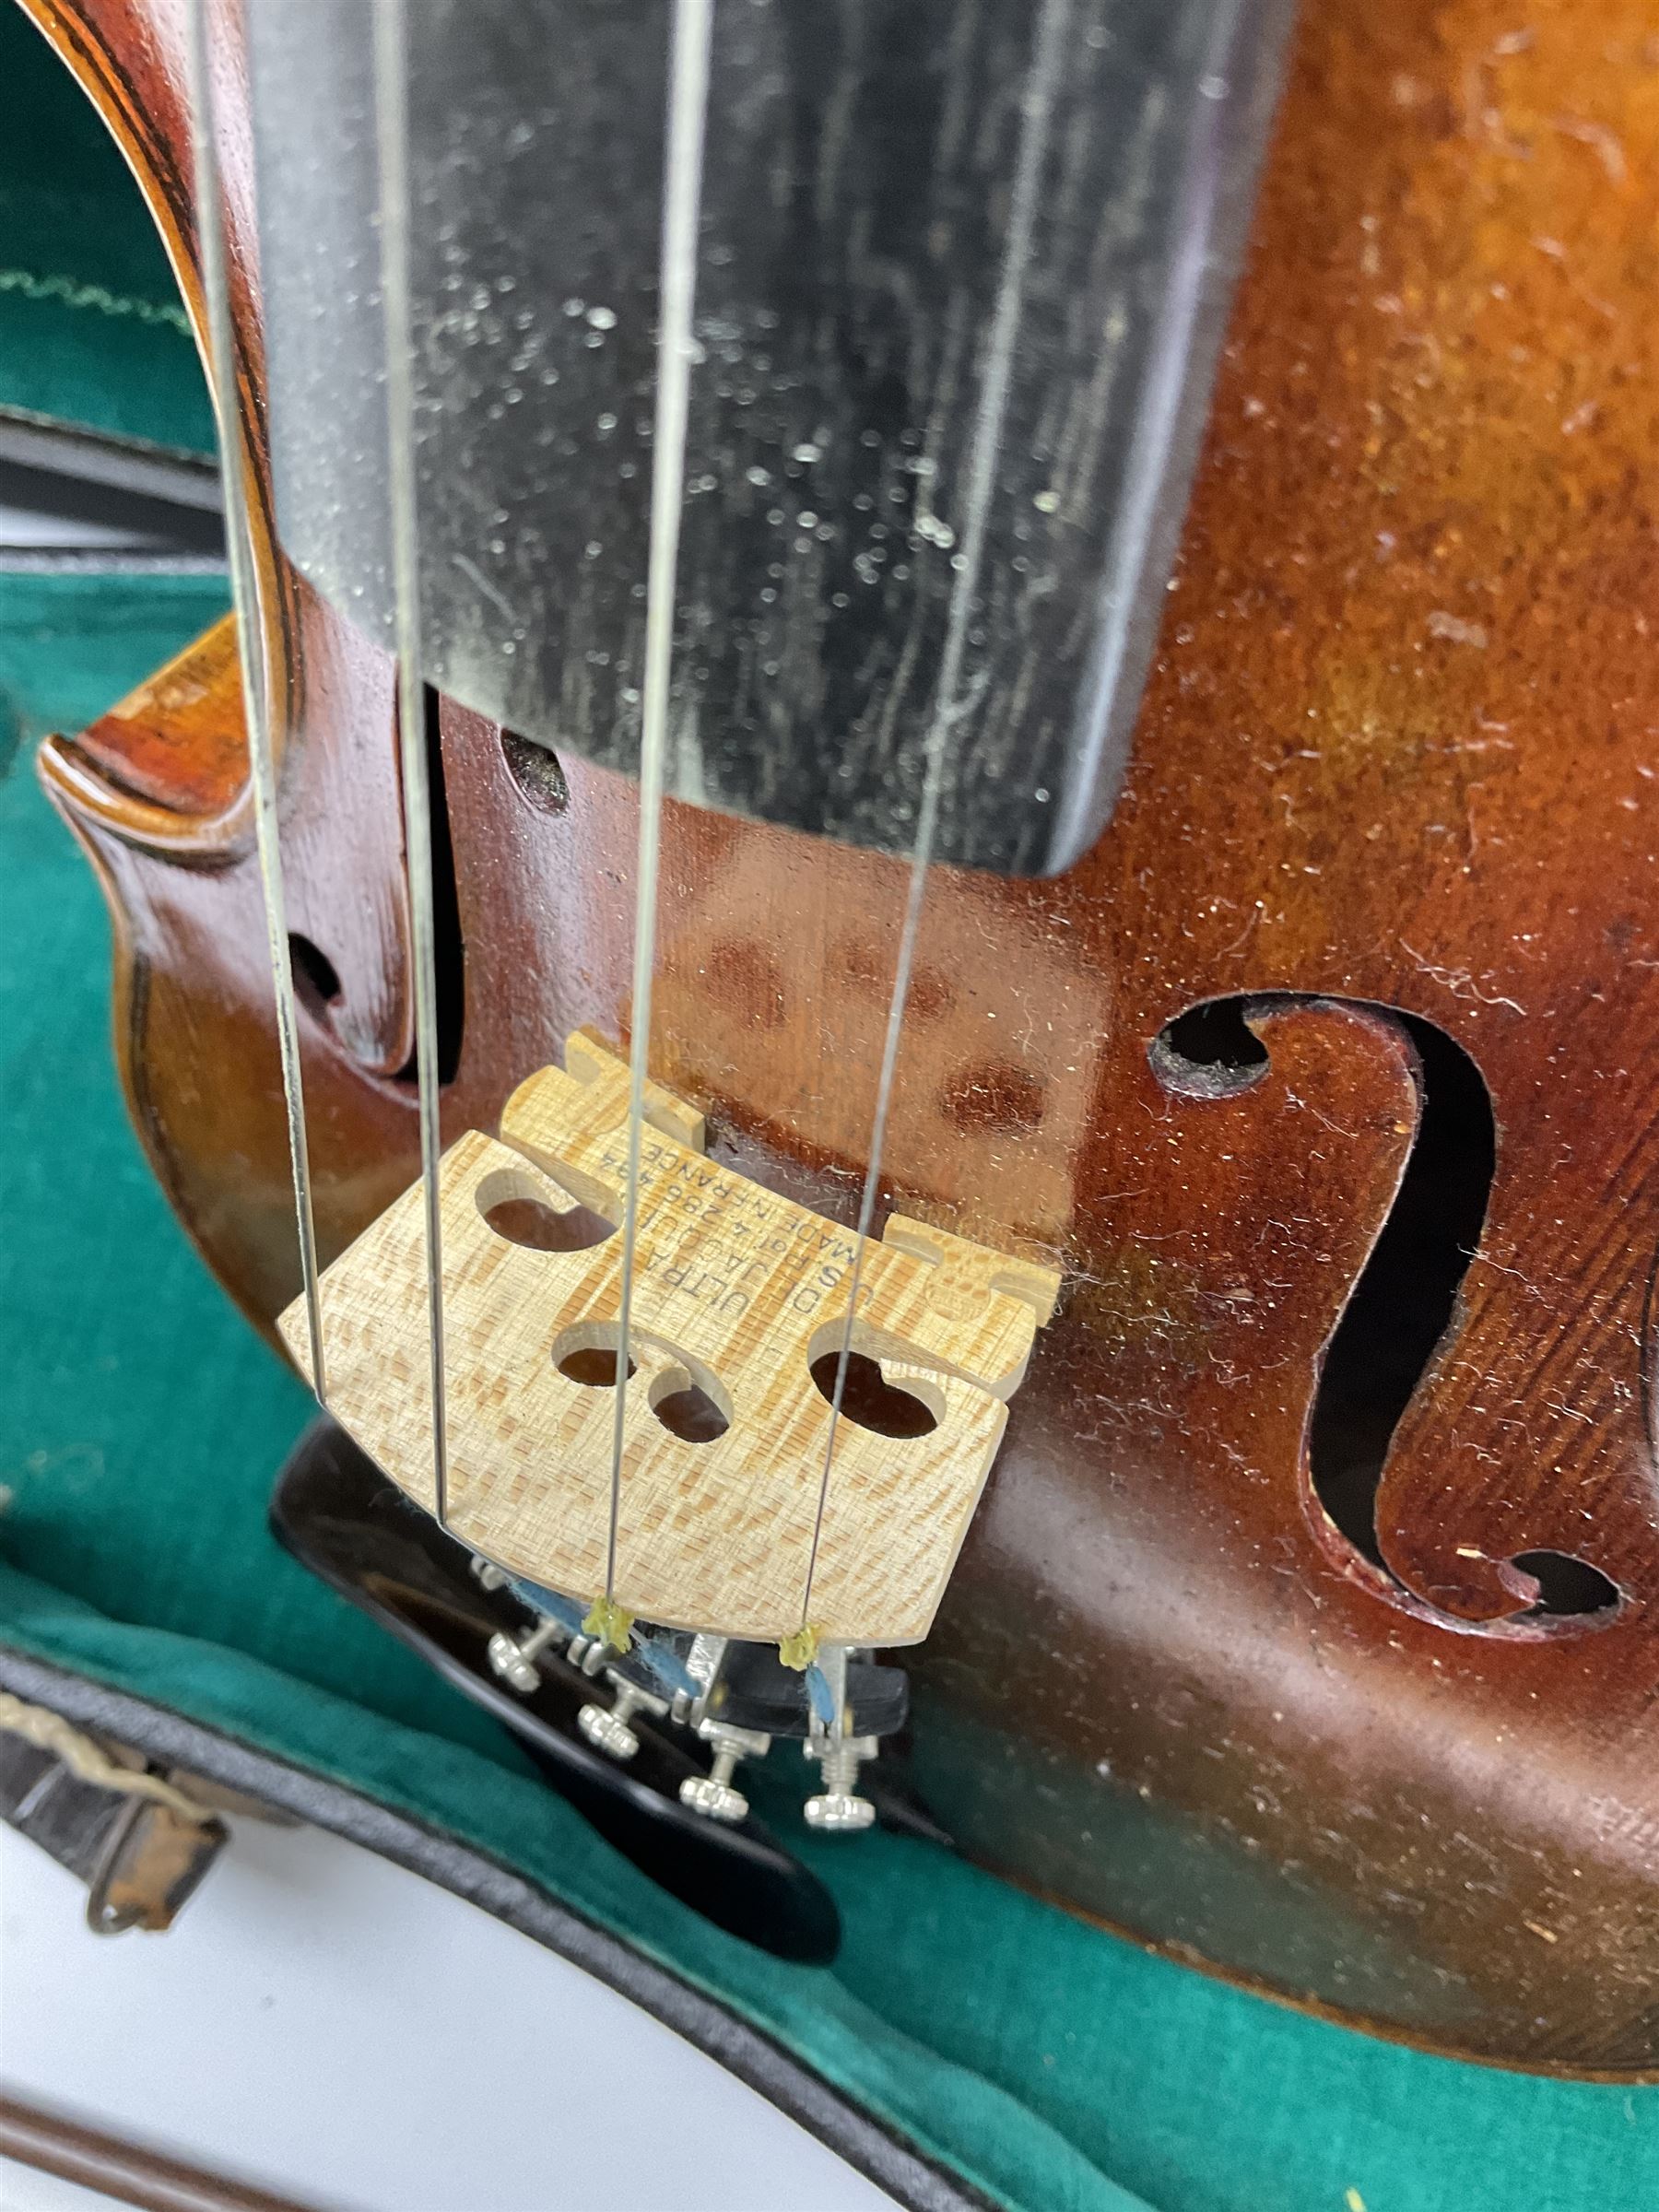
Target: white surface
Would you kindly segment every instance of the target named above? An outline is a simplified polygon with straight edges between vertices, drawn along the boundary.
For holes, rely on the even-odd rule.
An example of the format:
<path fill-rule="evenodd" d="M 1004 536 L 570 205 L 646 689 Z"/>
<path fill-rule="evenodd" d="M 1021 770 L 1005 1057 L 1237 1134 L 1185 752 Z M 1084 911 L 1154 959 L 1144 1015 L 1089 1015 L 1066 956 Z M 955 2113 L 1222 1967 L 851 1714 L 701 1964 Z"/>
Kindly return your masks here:
<path fill-rule="evenodd" d="M 0 505 L 0 548 L 22 547 L 120 550 L 154 546 L 155 536 L 128 528 Z"/>
<path fill-rule="evenodd" d="M 5 2159 L 0 2159 L 0 2212 L 108 2212 L 110 2198 L 49 2174 Z"/>
<path fill-rule="evenodd" d="M 333 2212 L 890 2212 L 891 2200 L 744 2085 L 618 1994 L 465 1902 L 335 1837 L 240 1821 L 232 1843 L 170 1933 L 97 1937 L 84 1927 L 84 1891 L 40 1851 L 0 1825 L 0 2084 L 17 2096 Z M 100 2199 L 0 2161 L 0 2205 L 7 2212 L 73 2212 Z"/>

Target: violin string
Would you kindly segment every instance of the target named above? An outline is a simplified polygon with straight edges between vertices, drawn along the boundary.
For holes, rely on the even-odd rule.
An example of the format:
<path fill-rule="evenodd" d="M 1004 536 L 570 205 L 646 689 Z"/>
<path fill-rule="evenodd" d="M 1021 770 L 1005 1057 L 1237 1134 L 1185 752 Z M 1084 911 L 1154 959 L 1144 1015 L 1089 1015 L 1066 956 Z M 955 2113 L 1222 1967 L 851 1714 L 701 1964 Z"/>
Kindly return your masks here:
<path fill-rule="evenodd" d="M 674 619 L 692 352 L 697 243 L 713 0 L 674 0 L 660 265 L 660 291 L 642 692 L 639 836 L 630 1012 L 629 1090 L 605 1594 L 607 1608 L 614 1606 L 638 1218 L 641 1137 L 649 1060 L 652 994 Z"/>
<path fill-rule="evenodd" d="M 981 571 L 1019 325 L 1041 173 L 1068 27 L 1071 0 L 1042 0 L 1031 63 L 1020 100 L 1020 131 L 1008 226 L 975 424 L 971 433 L 962 537 L 953 581 L 934 712 L 924 743 L 924 771 L 894 981 L 888 1006 L 849 1282 L 848 1305 L 838 1356 L 802 1605 L 801 1630 L 807 1630 L 856 1324 L 864 1268 L 879 1187 L 881 1168 L 951 733 L 976 701 L 973 690 L 959 695 L 961 670 Z"/>
<path fill-rule="evenodd" d="M 440 1527 L 446 1526 L 449 1476 L 440 1171 L 441 1150 L 430 793 L 426 733 L 426 696 L 421 669 L 417 458 L 415 446 L 414 329 L 410 273 L 410 197 L 412 176 L 408 142 L 408 80 L 404 0 L 375 0 L 373 10 L 373 74 L 379 192 L 381 281 L 384 337 L 392 568 L 395 620 L 396 696 L 407 898 L 413 969 L 417 1083 L 427 1278 L 434 1512 Z"/>
<path fill-rule="evenodd" d="M 295 988 L 288 928 L 270 701 L 262 645 L 260 598 L 247 490 L 237 361 L 229 283 L 228 218 L 218 160 L 206 0 L 190 0 L 187 18 L 187 67 L 199 261 L 206 312 L 207 365 L 219 439 L 226 534 L 249 753 L 249 778 L 274 996 L 313 1391 L 325 1406 L 327 1394 L 321 1289 Z"/>

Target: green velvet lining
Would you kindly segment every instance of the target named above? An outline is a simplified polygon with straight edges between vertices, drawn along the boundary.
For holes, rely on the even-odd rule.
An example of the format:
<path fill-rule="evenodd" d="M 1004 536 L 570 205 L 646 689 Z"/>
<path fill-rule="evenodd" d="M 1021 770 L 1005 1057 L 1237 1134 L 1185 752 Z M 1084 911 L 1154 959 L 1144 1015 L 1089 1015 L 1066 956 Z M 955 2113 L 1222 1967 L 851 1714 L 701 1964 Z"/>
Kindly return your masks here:
<path fill-rule="evenodd" d="M 82 91 L 31 24 L 6 0 L 0 0 L 0 407 L 18 408 L 114 435 L 207 453 L 214 443 L 210 407 L 167 257 L 125 164 Z"/>

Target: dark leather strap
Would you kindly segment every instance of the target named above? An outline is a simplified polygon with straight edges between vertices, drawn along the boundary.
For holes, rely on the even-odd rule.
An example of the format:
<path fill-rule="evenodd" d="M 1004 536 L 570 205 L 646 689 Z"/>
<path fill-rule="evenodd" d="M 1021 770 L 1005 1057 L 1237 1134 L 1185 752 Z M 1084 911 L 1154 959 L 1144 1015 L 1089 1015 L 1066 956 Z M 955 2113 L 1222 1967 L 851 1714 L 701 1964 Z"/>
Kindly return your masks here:
<path fill-rule="evenodd" d="M 100 1934 L 116 1934 L 136 1925 L 154 1931 L 167 1927 L 199 1884 L 228 1838 L 222 1823 L 188 1821 L 168 1806 L 82 1779 L 53 1752 L 0 1729 L 0 1818 L 46 1852 L 88 1888 L 88 1924 Z"/>

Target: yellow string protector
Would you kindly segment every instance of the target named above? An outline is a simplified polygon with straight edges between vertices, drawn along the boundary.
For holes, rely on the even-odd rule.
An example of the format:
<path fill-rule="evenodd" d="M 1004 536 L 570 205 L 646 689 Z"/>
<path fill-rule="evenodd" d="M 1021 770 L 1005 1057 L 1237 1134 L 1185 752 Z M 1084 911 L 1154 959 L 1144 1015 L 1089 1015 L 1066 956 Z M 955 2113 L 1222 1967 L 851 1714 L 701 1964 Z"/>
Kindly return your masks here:
<path fill-rule="evenodd" d="M 610 1598 L 601 1596 L 594 1601 L 582 1624 L 582 1633 L 619 1653 L 626 1653 L 632 1645 L 635 1617 Z"/>
<path fill-rule="evenodd" d="M 779 1659 L 787 1669 L 805 1674 L 817 1658 L 821 1640 L 820 1633 L 816 1625 L 808 1624 L 780 1641 Z"/>
<path fill-rule="evenodd" d="M 616 1571 L 610 1594 L 620 1614 L 663 1625 L 781 1644 L 799 1634 L 830 1410 L 809 1369 L 841 1345 L 853 1252 L 853 1232 L 705 1158 L 700 1116 L 654 1084 L 647 1096 Z M 500 1139 L 467 1134 L 444 1154 L 441 1170 L 449 1451 L 448 1527 L 512 1573 L 569 1594 L 606 1588 L 615 1363 L 571 1357 L 617 1350 L 621 1236 L 574 1252 L 534 1250 L 498 1232 L 486 1217 L 513 1198 L 621 1221 L 628 1100 L 628 1067 L 599 1039 L 580 1031 L 568 1040 L 566 1067 L 531 1076 L 506 1103 Z M 885 1380 L 920 1398 L 935 1418 L 931 1434 L 901 1439 L 873 1433 L 842 1412 L 812 1587 L 812 1627 L 822 1642 L 889 1647 L 925 1637 L 982 1490 L 1035 1339 L 1059 1292 L 1058 1274 L 897 1216 L 866 1251 L 852 1349 L 879 1360 Z M 424 1244 L 418 1184 L 366 1231 L 323 1277 L 330 1411 L 402 1489 L 429 1511 L 433 1504 Z M 696 1384 L 729 1423 L 713 1441 L 692 1441 L 670 1430 L 657 1409 Z M 304 1308 L 296 1300 L 278 1324 L 294 1359 L 308 1372 Z"/>

